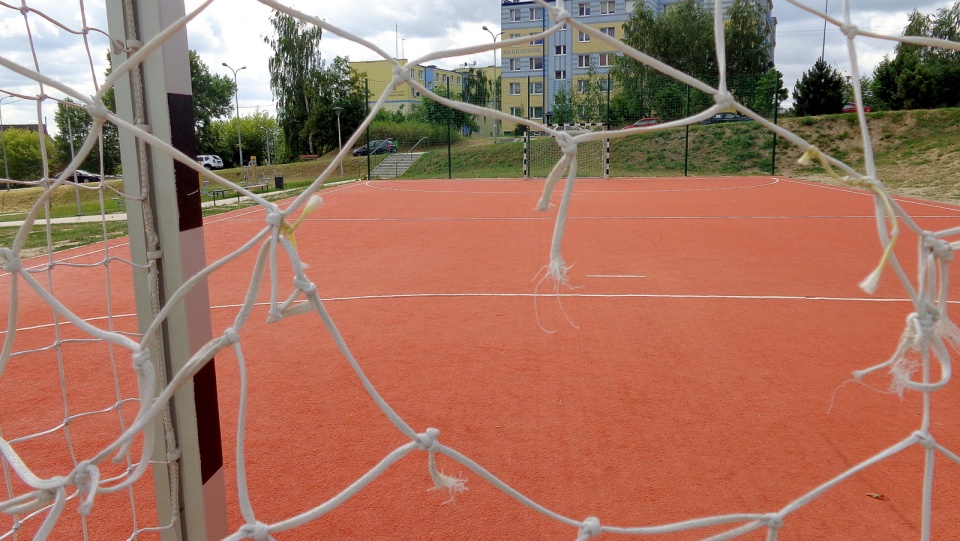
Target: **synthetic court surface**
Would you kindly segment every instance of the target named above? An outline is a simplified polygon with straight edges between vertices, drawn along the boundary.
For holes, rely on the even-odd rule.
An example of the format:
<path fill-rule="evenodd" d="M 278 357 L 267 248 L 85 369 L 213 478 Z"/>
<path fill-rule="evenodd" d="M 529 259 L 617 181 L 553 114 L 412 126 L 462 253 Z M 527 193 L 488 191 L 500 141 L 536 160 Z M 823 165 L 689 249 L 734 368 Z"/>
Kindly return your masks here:
<path fill-rule="evenodd" d="M 886 271 L 875 296 L 856 287 L 881 259 L 871 196 L 861 191 L 774 177 L 579 180 L 573 196 L 563 247 L 571 288 L 538 281 L 548 260 L 555 211 L 535 212 L 542 180 L 365 181 L 321 191 L 325 203 L 296 230 L 298 249 L 331 314 L 363 369 L 394 410 L 419 432 L 437 427 L 442 443 L 466 455 L 536 503 L 577 520 L 596 515 L 605 526 L 649 526 L 716 514 L 773 512 L 847 469 L 904 439 L 920 426 L 921 399 L 917 393 L 889 394 L 886 372 L 852 384 L 850 372 L 880 363 L 893 354 L 912 306 L 892 271 Z M 405 440 L 376 408 L 314 314 L 267 325 L 265 306 L 240 333 L 250 373 L 246 452 L 252 497 L 258 520 L 270 524 L 313 507 L 339 493 Z M 446 505 L 447 493 L 430 492 L 426 453 L 414 453 L 330 515 L 276 539 L 575 539 L 577 529 L 542 517 L 446 457 L 438 457 L 441 470 L 467 479 L 468 490 Z M 924 448 L 916 446 L 853 477 L 786 519 L 779 540 L 918 540 Z M 13 359 L 0 385 L 0 408 L 5 438 L 63 418 L 59 383 L 46 368 Z M 239 527 L 234 458 L 239 391 L 236 359 L 220 354 L 217 364 L 232 531 Z M 214 335 L 230 326 L 251 278 L 252 254 L 217 271 L 210 283 Z M 204 227 L 208 262 L 221 258 L 265 226 L 263 210 L 247 209 L 208 218 Z M 938 456 L 933 505 L 933 539 L 950 539 L 960 522 L 960 467 Z M 96 408 L 113 383 L 96 381 L 81 364 L 99 359 L 96 345 L 78 343 L 68 364 L 71 408 Z M 950 450 L 960 452 L 960 393 L 953 382 L 933 397 L 933 436 Z M 960 207 L 900 200 L 904 208 L 927 230 L 942 229 L 960 223 Z M 104 316 L 102 280 L 57 293 L 69 307 L 91 318 Z M 134 311 L 127 270 L 111 280 L 114 302 L 126 315 Z M 896 250 L 909 275 L 916 266 L 916 237 L 904 231 Z M 37 325 L 49 318 L 49 308 L 28 309 L 26 300 L 19 327 Z M 716 528 L 654 537 L 671 540 L 702 539 L 724 530 Z M 88 249 L 62 253 L 72 262 L 101 260 L 104 254 Z M 19 337 L 45 344 L 51 331 L 43 326 Z M 56 267 L 61 284 L 80 268 Z M 764 529 L 743 539 L 765 539 Z"/>

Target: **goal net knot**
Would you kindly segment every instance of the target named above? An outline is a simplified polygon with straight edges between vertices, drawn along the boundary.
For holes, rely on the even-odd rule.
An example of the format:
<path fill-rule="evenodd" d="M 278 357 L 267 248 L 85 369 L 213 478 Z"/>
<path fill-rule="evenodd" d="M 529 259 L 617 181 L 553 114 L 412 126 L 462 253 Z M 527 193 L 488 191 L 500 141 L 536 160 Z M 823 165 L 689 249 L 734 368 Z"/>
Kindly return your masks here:
<path fill-rule="evenodd" d="M 437 441 L 440 431 L 435 428 L 428 428 L 425 433 L 417 434 L 414 440 L 417 450 L 428 451 L 428 466 L 430 475 L 434 485 L 430 490 L 447 490 L 450 497 L 445 503 L 453 502 L 456 494 L 467 490 L 466 485 L 466 479 L 459 477 L 454 477 L 441 472 L 436 465 L 436 453 L 442 451 L 444 447 Z"/>

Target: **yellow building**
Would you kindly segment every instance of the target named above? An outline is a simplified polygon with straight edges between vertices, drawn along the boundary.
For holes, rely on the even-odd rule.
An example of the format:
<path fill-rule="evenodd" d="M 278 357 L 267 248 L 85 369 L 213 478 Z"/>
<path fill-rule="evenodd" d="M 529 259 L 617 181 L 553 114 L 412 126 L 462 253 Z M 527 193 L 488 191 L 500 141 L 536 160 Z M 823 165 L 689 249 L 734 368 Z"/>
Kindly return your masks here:
<path fill-rule="evenodd" d="M 493 66 L 460 66 L 454 69 L 445 69 L 432 65 L 430 66 L 408 66 L 411 77 L 424 87 L 442 96 L 446 95 L 448 88 L 451 96 L 462 95 L 465 79 L 481 71 L 487 81 L 495 81 L 500 69 Z M 387 60 L 350 62 L 351 66 L 367 79 L 370 93 L 369 103 L 372 108 L 388 86 L 393 76 L 393 64 Z M 402 83 L 391 92 L 384 106 L 384 111 L 402 111 L 407 115 L 424 99 L 420 91 L 406 83 Z M 492 136 L 497 127 L 492 120 L 478 117 L 477 121 L 482 136 Z M 496 107 L 495 101 L 492 96 L 488 107 Z M 400 63 L 405 64 L 406 60 L 401 58 Z"/>
<path fill-rule="evenodd" d="M 409 66 L 410 75 L 419 84 L 441 95 L 445 95 L 448 87 L 451 95 L 456 95 L 462 93 L 463 75 L 459 70 L 450 70 L 432 66 Z M 375 104 L 389 84 L 393 77 L 393 63 L 383 60 L 369 61 L 350 62 L 351 66 L 368 80 L 370 95 L 369 102 L 371 107 Z M 385 104 L 384 110 L 394 111 L 401 110 L 408 112 L 421 101 L 421 93 L 412 86 L 406 83 L 402 83 L 391 92 Z M 405 64 L 407 59 L 399 59 L 400 64 Z"/>

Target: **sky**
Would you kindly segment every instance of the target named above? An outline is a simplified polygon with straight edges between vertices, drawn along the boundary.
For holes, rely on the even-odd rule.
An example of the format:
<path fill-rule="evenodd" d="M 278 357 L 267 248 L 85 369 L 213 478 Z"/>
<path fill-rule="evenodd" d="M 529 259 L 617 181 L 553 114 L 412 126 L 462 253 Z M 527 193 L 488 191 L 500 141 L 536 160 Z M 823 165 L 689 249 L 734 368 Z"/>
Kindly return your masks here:
<path fill-rule="evenodd" d="M 485 26 L 499 33 L 501 0 L 417 0 L 399 3 L 379 0 L 290 0 L 286 3 L 379 45 L 385 52 L 410 59 L 441 49 L 492 42 L 492 35 L 481 28 Z M 270 35 L 270 9 L 255 0 L 215 0 L 188 28 L 189 48 L 196 50 L 213 73 L 234 77 L 224 62 L 237 70 L 238 97 L 241 114 L 249 114 L 259 109 L 274 113 L 267 63 L 272 50 L 263 40 Z M 820 56 L 822 47 L 825 60 L 846 75 L 851 73 L 845 37 L 835 28 L 828 25 L 824 44 L 824 22 L 783 0 L 774 0 L 773 14 L 778 20 L 775 60 L 789 90 Z M 92 73 L 101 80 L 106 67 L 107 39 L 96 31 L 88 34 L 90 64 L 83 39 L 34 15 L 30 15 L 30 30 L 41 71 L 87 94 L 93 94 Z M 885 34 L 900 35 L 913 8 L 929 15 L 953 2 L 941 0 L 849 0 L 854 25 Z M 88 27 L 106 30 L 104 0 L 28 0 L 27 5 L 56 19 L 74 31 L 82 28 L 82 12 Z M 0 5 L 0 56 L 27 66 L 33 66 L 23 14 Z M 375 60 L 379 57 L 367 48 L 325 32 L 321 42 L 321 55 L 328 60 L 340 55 L 354 60 Z M 869 74 L 885 54 L 893 54 L 894 42 L 857 38 L 860 72 Z M 36 103 L 7 98 L 0 101 L 0 113 L 5 124 L 36 123 Z M 0 89 L 20 91 L 32 95 L 39 93 L 36 85 L 0 66 Z M 487 65 L 493 64 L 493 52 L 434 61 L 436 65 L 450 69 L 466 62 Z M 842 0 L 807 0 L 809 6 L 841 18 Z M 47 102 L 41 113 L 52 130 L 55 104 Z M 201 4 L 201 0 L 184 0 L 188 12 Z M 60 96 L 59 91 L 48 89 L 50 95 Z"/>

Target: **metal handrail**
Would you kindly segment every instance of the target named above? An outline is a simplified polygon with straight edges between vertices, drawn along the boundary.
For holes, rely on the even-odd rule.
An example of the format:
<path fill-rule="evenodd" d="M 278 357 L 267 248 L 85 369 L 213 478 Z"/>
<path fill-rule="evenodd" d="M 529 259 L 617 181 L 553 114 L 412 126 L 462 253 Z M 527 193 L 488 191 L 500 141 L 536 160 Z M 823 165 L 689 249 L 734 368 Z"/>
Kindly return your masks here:
<path fill-rule="evenodd" d="M 413 150 L 422 142 L 429 138 L 425 136 L 419 140 L 403 155 L 412 156 Z M 395 177 L 399 175 L 399 164 L 402 159 L 395 163 Z"/>

